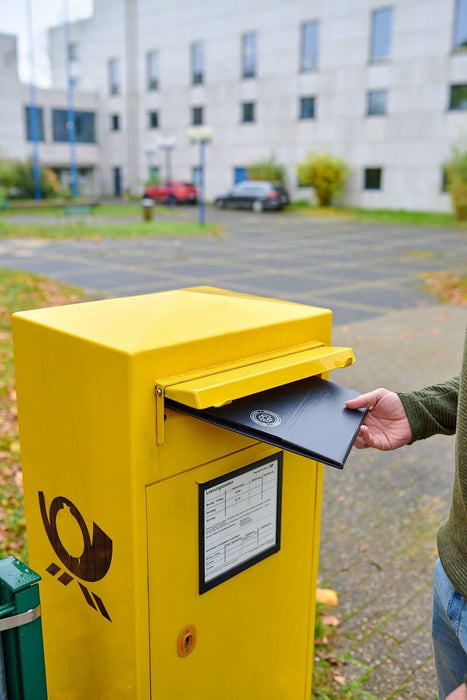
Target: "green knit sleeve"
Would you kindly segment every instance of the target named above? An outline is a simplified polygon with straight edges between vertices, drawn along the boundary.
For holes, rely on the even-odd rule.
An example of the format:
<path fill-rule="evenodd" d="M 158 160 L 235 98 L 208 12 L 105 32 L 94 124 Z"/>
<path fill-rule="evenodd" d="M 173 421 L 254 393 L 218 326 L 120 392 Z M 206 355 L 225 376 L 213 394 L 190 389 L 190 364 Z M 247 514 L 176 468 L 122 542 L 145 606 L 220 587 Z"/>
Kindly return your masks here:
<path fill-rule="evenodd" d="M 456 430 L 460 374 L 442 384 L 430 386 L 420 390 L 399 394 L 408 418 L 412 431 L 412 438 L 411 443 L 438 434 L 453 435 Z"/>

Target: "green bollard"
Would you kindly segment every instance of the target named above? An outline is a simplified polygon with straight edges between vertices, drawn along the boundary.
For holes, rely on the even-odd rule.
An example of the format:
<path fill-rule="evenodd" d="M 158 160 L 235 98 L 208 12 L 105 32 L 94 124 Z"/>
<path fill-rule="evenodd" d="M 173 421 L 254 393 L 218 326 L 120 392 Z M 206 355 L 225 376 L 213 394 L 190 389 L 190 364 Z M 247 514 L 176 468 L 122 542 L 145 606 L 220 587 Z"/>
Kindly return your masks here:
<path fill-rule="evenodd" d="M 3 682 L 8 700 L 46 700 L 47 696 L 39 592 L 38 583 L 41 577 L 11 555 L 0 561 L 0 627 L 4 665 Z"/>

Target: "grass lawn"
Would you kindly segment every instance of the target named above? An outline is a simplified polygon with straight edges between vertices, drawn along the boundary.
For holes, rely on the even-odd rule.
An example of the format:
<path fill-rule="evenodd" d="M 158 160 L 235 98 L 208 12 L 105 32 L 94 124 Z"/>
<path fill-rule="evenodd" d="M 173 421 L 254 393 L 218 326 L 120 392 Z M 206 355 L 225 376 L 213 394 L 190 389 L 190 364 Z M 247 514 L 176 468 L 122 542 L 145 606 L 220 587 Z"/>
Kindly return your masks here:
<path fill-rule="evenodd" d="M 83 298 L 80 290 L 32 274 L 0 268 L 0 452 L 0 559 L 11 554 L 27 562 L 27 554 L 22 492 L 22 480 L 13 363 L 11 328 L 11 314 L 17 311 L 75 302 Z"/>
<path fill-rule="evenodd" d="M 198 222 L 186 221 L 146 221 L 106 223 L 102 224 L 93 216 L 86 217 L 81 220 L 70 222 L 65 219 L 58 220 L 57 224 L 23 223 L 5 220 L 4 215 L 0 220 L 0 238 L 15 237 L 25 237 L 55 239 L 74 238 L 135 238 L 153 236 L 183 236 L 213 234 L 219 234 L 219 228 L 216 224 L 207 223 L 202 227 Z"/>
<path fill-rule="evenodd" d="M 365 221 L 384 224 L 419 225 L 446 227 L 458 227 L 467 228 L 467 222 L 460 222 L 452 213 L 432 212 L 419 212 L 400 210 L 374 210 L 340 206 L 328 207 L 321 207 L 311 206 L 302 200 L 293 203 L 288 207 L 288 211 L 292 211 L 306 215 L 319 218 L 326 217 L 336 217 L 343 218 L 354 221 Z"/>

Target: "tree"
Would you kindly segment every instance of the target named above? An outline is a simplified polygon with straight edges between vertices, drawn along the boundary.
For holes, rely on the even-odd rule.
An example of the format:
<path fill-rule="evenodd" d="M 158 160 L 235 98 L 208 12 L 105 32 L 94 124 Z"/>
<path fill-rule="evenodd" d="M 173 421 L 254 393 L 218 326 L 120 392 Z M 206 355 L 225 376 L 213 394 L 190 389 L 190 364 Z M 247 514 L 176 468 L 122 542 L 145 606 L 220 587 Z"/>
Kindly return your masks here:
<path fill-rule="evenodd" d="M 349 172 L 348 168 L 344 161 L 325 153 L 317 153 L 310 153 L 302 162 L 297 165 L 297 170 L 299 182 L 301 186 L 309 186 L 314 187 L 319 206 L 329 206 L 333 198 L 342 188 L 348 176 Z"/>
<path fill-rule="evenodd" d="M 467 142 L 464 140 L 453 146 L 450 159 L 443 164 L 447 179 L 447 185 L 451 195 L 451 199 L 456 215 L 459 220 L 467 220 Z"/>
<path fill-rule="evenodd" d="M 261 180 L 284 184 L 285 184 L 285 167 L 282 165 L 276 162 L 275 158 L 272 154 L 270 158 L 258 161 L 249 165 L 246 169 L 250 180 Z"/>
<path fill-rule="evenodd" d="M 34 194 L 34 184 L 33 167 L 31 161 L 24 162 L 6 159 L 0 160 L 0 185 L 6 189 L 9 197 L 24 198 L 33 198 Z M 43 198 L 52 197 L 57 194 L 59 187 L 59 182 L 54 172 L 50 168 L 40 167 L 40 183 L 41 193 Z"/>

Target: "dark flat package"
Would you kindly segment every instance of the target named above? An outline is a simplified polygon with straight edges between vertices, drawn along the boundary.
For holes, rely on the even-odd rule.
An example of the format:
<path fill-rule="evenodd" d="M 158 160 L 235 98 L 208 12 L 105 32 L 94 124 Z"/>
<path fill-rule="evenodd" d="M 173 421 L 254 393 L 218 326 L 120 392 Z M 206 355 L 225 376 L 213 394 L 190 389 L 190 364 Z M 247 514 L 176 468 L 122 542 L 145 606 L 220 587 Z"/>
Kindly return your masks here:
<path fill-rule="evenodd" d="M 218 408 L 212 407 L 200 411 L 166 398 L 167 406 L 218 426 L 276 446 L 342 470 L 365 415 L 365 409 L 350 410 L 345 407 L 346 400 L 356 397 L 360 393 L 318 377 L 311 377 L 236 400 L 229 404 Z"/>

